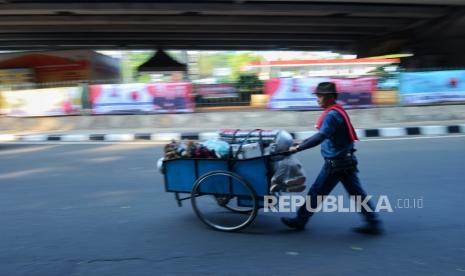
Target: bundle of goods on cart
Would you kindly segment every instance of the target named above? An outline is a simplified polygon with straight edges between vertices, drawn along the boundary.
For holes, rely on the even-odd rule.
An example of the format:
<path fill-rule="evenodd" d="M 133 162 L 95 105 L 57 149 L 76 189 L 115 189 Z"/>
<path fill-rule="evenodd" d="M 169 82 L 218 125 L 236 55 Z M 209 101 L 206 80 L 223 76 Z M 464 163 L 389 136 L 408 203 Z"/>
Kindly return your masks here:
<path fill-rule="evenodd" d="M 288 132 L 284 130 L 268 130 L 254 129 L 250 130 L 242 129 L 225 129 L 218 132 L 219 139 L 212 139 L 201 142 L 195 142 L 190 140 L 184 141 L 178 141 L 174 140 L 165 146 L 164 151 L 164 157 L 158 161 L 158 167 L 163 174 L 163 160 L 190 158 L 222 159 L 242 160 L 268 156 L 271 163 L 272 176 L 271 181 L 271 192 L 285 191 L 288 192 L 302 192 L 305 188 L 305 178 L 302 166 L 295 156 L 286 154 L 294 143 L 292 135 Z"/>
<path fill-rule="evenodd" d="M 217 140 L 209 140 L 205 142 L 201 143 L 195 142 L 191 140 L 184 141 L 180 141 L 172 140 L 169 144 L 165 145 L 164 152 L 164 160 L 169 160 L 183 158 L 205 158 L 209 159 L 222 158 L 228 158 L 229 152 L 229 145 L 225 142 Z"/>

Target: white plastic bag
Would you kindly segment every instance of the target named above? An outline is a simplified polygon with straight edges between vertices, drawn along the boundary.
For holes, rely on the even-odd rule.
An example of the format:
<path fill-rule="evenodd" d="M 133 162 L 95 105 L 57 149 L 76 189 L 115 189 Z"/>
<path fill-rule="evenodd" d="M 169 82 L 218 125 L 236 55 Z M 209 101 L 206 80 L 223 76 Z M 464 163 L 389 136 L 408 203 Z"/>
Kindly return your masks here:
<path fill-rule="evenodd" d="M 229 155 L 229 149 L 230 145 L 226 142 L 219 140 L 215 139 L 211 139 L 201 143 L 209 150 L 214 151 L 218 158 L 227 158 Z"/>
<path fill-rule="evenodd" d="M 279 160 L 274 162 L 274 172 L 273 176 L 271 180 L 272 184 L 271 191 L 273 192 L 277 191 L 298 192 L 302 192 L 305 188 L 305 174 L 302 165 L 294 155 L 292 155 Z"/>

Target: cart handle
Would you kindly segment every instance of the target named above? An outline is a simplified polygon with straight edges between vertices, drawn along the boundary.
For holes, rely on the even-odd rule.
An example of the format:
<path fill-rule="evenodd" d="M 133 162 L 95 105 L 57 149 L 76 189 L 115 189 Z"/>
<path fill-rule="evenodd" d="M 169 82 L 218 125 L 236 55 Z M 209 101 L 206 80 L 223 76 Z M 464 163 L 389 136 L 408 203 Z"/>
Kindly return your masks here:
<path fill-rule="evenodd" d="M 268 156 L 272 157 L 275 156 L 289 156 L 298 152 L 299 151 L 287 151 L 283 152 L 275 153 L 267 155 Z"/>

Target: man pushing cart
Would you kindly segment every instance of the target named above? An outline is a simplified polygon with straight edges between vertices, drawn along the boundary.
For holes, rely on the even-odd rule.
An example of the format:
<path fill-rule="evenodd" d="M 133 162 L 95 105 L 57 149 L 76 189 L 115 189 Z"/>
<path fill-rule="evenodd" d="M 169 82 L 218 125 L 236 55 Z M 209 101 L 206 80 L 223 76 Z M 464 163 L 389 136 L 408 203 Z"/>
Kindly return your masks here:
<path fill-rule="evenodd" d="M 200 220 L 214 229 L 224 231 L 237 231 L 246 227 L 255 219 L 259 209 L 264 207 L 265 197 L 283 192 L 303 192 L 305 179 L 301 167 L 292 154 L 321 144 L 321 153 L 325 160 L 322 170 L 308 192 L 311 202 L 311 210 L 316 210 L 317 196 L 327 196 L 338 182 L 342 182 L 349 194 L 363 199 L 367 196 L 359 181 L 354 145 L 357 136 L 348 116 L 342 106 L 336 104 L 337 92 L 334 83 L 325 82 L 319 84 L 315 92 L 318 98 L 318 103 L 325 109 L 316 126 L 319 132 L 294 147 L 291 135 L 284 131 L 272 131 L 254 130 L 250 131 L 226 130 L 221 133 L 221 141 L 212 142 L 207 145 L 196 145 L 191 142 L 188 146 L 180 147 L 183 153 L 169 152 L 177 158 L 162 161 L 166 191 L 175 193 L 175 197 L 180 207 L 182 201 L 190 199 L 194 210 Z M 289 227 L 298 230 L 303 230 L 309 219 L 314 213 L 306 208 L 309 205 L 305 204 L 299 208 L 295 218 L 282 218 L 282 222 Z M 354 230 L 367 234 L 381 234 L 380 221 L 375 213 L 362 209 L 367 224 Z M 373 211 L 372 205 L 368 201 L 368 205 Z M 191 153 L 202 153 L 197 156 Z M 189 194 L 182 198 L 181 194 Z M 188 157 L 180 158 L 182 154 Z"/>

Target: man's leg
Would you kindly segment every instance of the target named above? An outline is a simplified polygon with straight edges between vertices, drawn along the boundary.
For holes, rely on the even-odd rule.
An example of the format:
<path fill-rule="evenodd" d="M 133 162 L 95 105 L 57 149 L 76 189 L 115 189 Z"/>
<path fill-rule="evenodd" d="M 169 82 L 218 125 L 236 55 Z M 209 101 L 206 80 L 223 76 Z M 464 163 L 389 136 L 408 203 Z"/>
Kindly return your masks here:
<path fill-rule="evenodd" d="M 371 201 L 368 201 L 367 205 L 372 210 L 368 211 L 362 206 L 361 210 L 362 214 L 365 218 L 367 225 L 362 227 L 357 228 L 353 229 L 357 232 L 368 234 L 379 234 L 382 232 L 381 227 L 381 223 L 377 214 L 373 211 L 375 210 Z M 346 189 L 350 196 L 359 196 L 363 202 L 367 196 L 361 185 L 356 171 L 352 172 L 341 173 L 341 181 Z"/>
<path fill-rule="evenodd" d="M 308 195 L 310 199 L 310 205 L 313 210 L 318 207 L 318 202 L 317 200 L 318 196 L 325 196 L 329 194 L 340 180 L 338 174 L 331 174 L 329 166 L 325 163 L 320 172 L 317 178 L 314 183 L 309 190 Z M 298 209 L 296 218 L 283 218 L 282 221 L 283 223 L 292 228 L 303 229 L 305 225 L 309 219 L 314 213 L 306 209 L 306 203 Z"/>
<path fill-rule="evenodd" d="M 344 187 L 350 196 L 359 196 L 362 202 L 367 196 L 367 195 L 361 185 L 356 171 L 352 172 L 341 173 L 341 181 Z M 365 218 L 367 222 L 376 221 L 377 219 L 377 215 L 374 211 L 373 203 L 370 201 L 367 203 L 368 207 L 374 212 L 369 212 L 364 208 L 361 209 L 362 214 Z"/>

